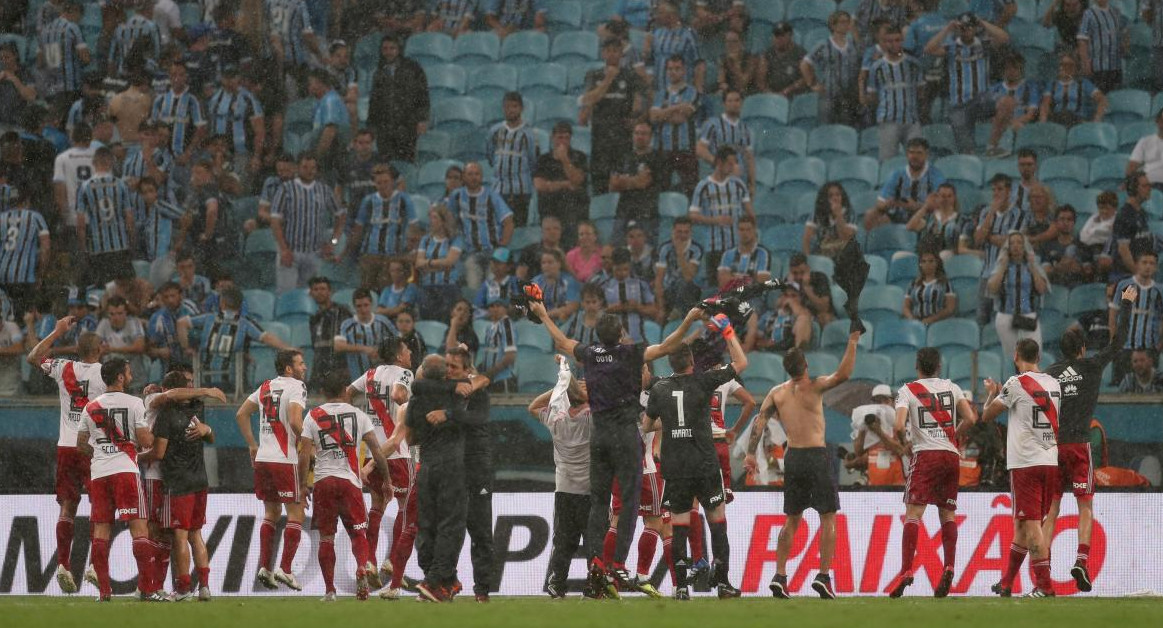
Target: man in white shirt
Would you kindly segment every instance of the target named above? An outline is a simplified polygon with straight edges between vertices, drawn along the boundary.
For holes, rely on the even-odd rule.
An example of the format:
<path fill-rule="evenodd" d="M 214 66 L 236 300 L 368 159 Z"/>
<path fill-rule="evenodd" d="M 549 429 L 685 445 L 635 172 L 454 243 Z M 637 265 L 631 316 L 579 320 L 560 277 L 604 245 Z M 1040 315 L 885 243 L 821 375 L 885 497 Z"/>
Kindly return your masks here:
<path fill-rule="evenodd" d="M 1152 186 L 1157 189 L 1163 190 L 1163 107 L 1157 113 L 1155 119 L 1157 130 L 1155 134 L 1144 136 L 1135 144 L 1126 167 L 1126 172 L 1128 176 L 1139 170 L 1145 172 Z"/>
<path fill-rule="evenodd" d="M 129 362 L 134 372 L 147 373 L 143 357 L 147 350 L 144 328 L 140 319 L 128 315 L 128 304 L 125 298 L 120 296 L 113 296 L 108 300 L 105 317 L 98 323 L 96 333 L 100 337 L 108 356 L 124 359 Z M 132 390 L 138 390 L 141 386 L 134 386 Z"/>
<path fill-rule="evenodd" d="M 869 485 L 896 486 L 904 484 L 904 476 L 902 458 L 906 449 L 894 436 L 895 413 L 893 404 L 894 396 L 890 386 L 880 383 L 872 389 L 872 403 L 859 406 L 853 409 L 851 414 L 853 446 L 855 458 L 854 465 L 867 467 Z"/>
<path fill-rule="evenodd" d="M 77 194 L 81 184 L 93 175 L 93 159 L 96 149 L 92 144 L 92 129 L 86 122 L 80 122 L 74 127 L 71 138 L 72 146 L 56 157 L 54 165 L 53 186 L 56 205 L 67 226 L 76 226 L 76 215 L 75 210 Z"/>

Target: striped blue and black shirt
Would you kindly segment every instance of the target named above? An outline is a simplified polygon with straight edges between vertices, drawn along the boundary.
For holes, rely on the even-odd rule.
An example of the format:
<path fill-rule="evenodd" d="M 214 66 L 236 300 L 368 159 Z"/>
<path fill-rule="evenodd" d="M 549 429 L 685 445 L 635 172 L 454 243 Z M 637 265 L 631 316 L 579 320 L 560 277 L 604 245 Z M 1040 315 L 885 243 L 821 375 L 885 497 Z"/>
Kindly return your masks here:
<path fill-rule="evenodd" d="M 663 273 L 663 288 L 668 288 L 676 282 L 684 279 L 679 264 L 678 249 L 673 241 L 668 241 L 658 248 L 655 266 L 656 273 Z M 688 263 L 700 264 L 703 256 L 703 247 L 692 240 L 687 247 L 684 260 Z"/>
<path fill-rule="evenodd" d="M 137 195 L 138 203 L 141 207 L 144 220 L 141 226 L 145 239 L 147 259 L 152 261 L 165 256 L 174 248 L 176 232 L 175 223 L 181 219 L 185 212 L 181 206 L 162 200 L 157 201 L 152 207 L 145 207 L 141 197 Z"/>
<path fill-rule="evenodd" d="M 987 46 L 982 39 L 976 38 L 970 43 L 966 44 L 957 35 L 950 35 L 944 43 L 949 86 L 949 104 L 953 106 L 966 105 L 980 93 L 986 91 L 989 78 L 989 63 Z"/>
<path fill-rule="evenodd" d="M 740 247 L 731 248 L 724 253 L 720 260 L 718 270 L 728 270 L 733 276 L 748 275 L 754 279 L 761 275 L 770 276 L 770 269 L 771 255 L 767 248 L 761 245 L 757 245 L 750 251 L 746 252 Z"/>
<path fill-rule="evenodd" d="M 1150 9 L 1152 15 L 1151 26 L 1153 46 L 1157 48 L 1163 48 L 1163 0 L 1145 0 L 1142 4 L 1144 9 Z"/>
<path fill-rule="evenodd" d="M 919 174 L 914 177 L 906 165 L 892 172 L 882 187 L 878 197 L 878 201 L 896 200 L 901 201 L 915 201 L 923 204 L 930 194 L 934 193 L 945 180 L 943 173 L 927 161 L 925 167 Z"/>
<path fill-rule="evenodd" d="M 28 209 L 8 209 L 0 213 L 0 227 L 3 231 L 3 240 L 0 249 L 0 284 L 31 284 L 37 282 L 37 269 L 40 252 L 40 237 L 49 235 L 47 224 L 41 213 Z"/>
<path fill-rule="evenodd" d="M 171 151 L 176 155 L 184 154 L 194 136 L 196 128 L 206 124 L 200 104 L 194 94 L 188 88 L 179 95 L 171 89 L 155 98 L 151 112 L 151 120 L 168 124 L 171 128 Z"/>
<path fill-rule="evenodd" d="M 569 338 L 577 341 L 579 345 L 584 347 L 599 343 L 596 331 L 596 325 L 592 326 L 587 326 L 585 322 L 585 312 L 579 309 L 565 324 L 562 328 L 563 333 Z"/>
<path fill-rule="evenodd" d="M 580 302 L 580 283 L 573 277 L 568 274 L 563 273 L 554 281 L 542 274 L 535 277 L 530 281 L 541 288 L 543 295 L 543 302 L 547 310 L 552 310 L 573 303 Z"/>
<path fill-rule="evenodd" d="M 1118 283 L 1114 295 L 1120 295 L 1132 283 L 1138 287 L 1138 296 L 1132 307 L 1128 330 L 1128 334 L 1124 349 L 1154 349 L 1159 346 L 1160 334 L 1160 325 L 1163 320 L 1163 290 L 1158 283 L 1151 281 L 1146 284 L 1139 283 L 1135 277 L 1127 277 Z M 1110 307 L 1117 308 L 1117 301 Z"/>
<path fill-rule="evenodd" d="M 325 184 L 317 180 L 305 184 L 301 179 L 297 179 L 284 183 L 274 195 L 271 205 L 271 219 L 278 217 L 282 219 L 285 239 L 292 251 L 300 253 L 316 252 L 329 237 L 328 218 L 335 219 L 346 214 L 346 210 L 337 202 L 333 190 Z"/>
<path fill-rule="evenodd" d="M 159 198 L 166 200 L 172 203 L 176 202 L 177 183 L 173 181 L 171 174 L 174 162 L 174 158 L 168 147 L 159 147 L 152 153 L 152 159 L 156 168 L 164 175 L 163 180 L 157 181 Z M 144 154 L 140 146 L 130 149 L 122 166 L 122 178 L 127 180 L 131 178 L 139 180 L 148 174 Z"/>
<path fill-rule="evenodd" d="M 341 338 L 350 344 L 362 347 L 378 347 L 381 342 L 391 336 L 399 335 L 398 331 L 392 322 L 385 316 L 378 314 L 374 314 L 372 320 L 366 323 L 360 321 L 354 316 L 342 321 L 337 339 Z M 349 372 L 354 373 L 366 372 L 372 367 L 371 357 L 361 352 L 348 352 L 346 356 Z"/>
<path fill-rule="evenodd" d="M 484 186 L 475 194 L 469 192 L 465 186 L 453 191 L 447 201 L 448 208 L 461 222 L 461 234 L 467 247 L 466 252 L 486 252 L 502 245 L 503 225 L 506 220 L 512 221 L 512 212 L 505 201 L 495 189 Z"/>
<path fill-rule="evenodd" d="M 654 303 L 654 296 L 647 282 L 631 276 L 623 280 L 611 278 L 601 286 L 605 295 L 607 304 L 611 306 L 626 303 L 632 301 L 648 305 Z M 624 311 L 618 315 L 622 320 L 623 327 L 630 336 L 635 344 L 646 342 L 643 316 L 635 312 Z"/>
<path fill-rule="evenodd" d="M 461 238 L 457 236 L 451 239 L 443 238 L 437 238 L 431 235 L 424 235 L 418 246 L 418 251 L 423 253 L 425 259 L 430 260 L 444 259 L 450 254 L 452 250 L 463 251 L 465 247 Z M 460 263 L 448 268 L 419 273 L 419 280 L 422 286 L 440 286 L 455 285 L 459 282 Z"/>
<path fill-rule="evenodd" d="M 1006 246 L 1004 242 L 1000 245 L 994 244 L 987 239 L 1000 235 L 1005 235 L 1012 231 L 1024 231 L 1030 218 L 1030 214 L 1016 207 L 1012 207 L 996 216 L 984 246 L 985 254 L 982 277 L 987 278 L 993 273 L 994 267 L 1002 248 Z M 979 224 L 984 224 L 991 209 L 987 208 L 980 213 Z"/>
<path fill-rule="evenodd" d="M 731 215 L 733 222 L 729 225 L 697 225 L 696 229 L 709 231 L 709 236 L 706 240 L 711 251 L 725 251 L 737 245 L 738 237 L 737 229 L 738 220 L 745 210 L 744 205 L 751 202 L 748 188 L 739 177 L 729 176 L 726 180 L 718 181 L 712 175 L 703 180 L 696 186 L 691 201 L 689 213 L 711 218 Z"/>
<path fill-rule="evenodd" d="M 488 328 L 479 351 L 481 360 L 477 370 L 487 371 L 503 360 L 506 353 L 517 353 L 517 330 L 507 315 L 499 320 L 491 323 Z M 506 381 L 516 376 L 511 366 L 492 376 L 492 382 Z"/>
<path fill-rule="evenodd" d="M 244 87 L 239 87 L 234 93 L 220 89 L 208 100 L 206 110 L 211 134 L 224 134 L 232 140 L 233 149 L 236 155 L 250 155 L 253 150 L 253 138 L 250 132 L 250 121 L 264 117 L 263 110 L 259 100 Z"/>
<path fill-rule="evenodd" d="M 77 212 L 84 215 L 86 219 L 87 251 L 92 254 L 110 253 L 129 249 L 129 238 L 126 215 L 133 210 L 133 201 L 130 191 L 124 182 L 108 173 L 96 174 L 81 185 L 77 195 Z"/>
<path fill-rule="evenodd" d="M 361 249 L 362 254 L 389 256 L 404 253 L 406 241 L 406 233 L 408 225 L 417 221 L 416 212 L 410 196 L 406 192 L 395 191 L 385 200 L 378 191 L 365 196 L 360 205 L 355 224 L 364 227 L 364 239 Z"/>
<path fill-rule="evenodd" d="M 533 18 L 536 13 L 546 11 L 545 0 L 494 0 L 490 2 L 486 1 L 488 5 L 483 12 L 487 15 L 494 15 L 502 26 L 511 26 L 521 29 L 528 29 L 533 27 Z"/>
<path fill-rule="evenodd" d="M 851 38 L 847 39 L 843 47 L 838 46 L 829 36 L 804 58 L 813 68 L 817 80 L 825 91 L 823 97 L 854 93 L 858 91 L 858 79 L 863 59 L 862 54 Z"/>
<path fill-rule="evenodd" d="M 503 121 L 493 126 L 489 133 L 485 152 L 494 171 L 493 187 L 503 196 L 527 196 L 533 193 L 532 174 L 539 152 L 535 136 L 530 128 L 523 122 L 512 129 Z"/>
<path fill-rule="evenodd" d="M 665 68 L 667 59 L 673 55 L 677 55 L 683 58 L 686 72 L 685 80 L 689 82 L 693 81 L 695 68 L 698 63 L 702 61 L 695 32 L 687 26 L 680 25 L 673 29 L 659 28 L 654 29 L 651 34 L 652 39 L 650 52 L 653 63 L 655 86 L 656 90 L 661 91 L 666 89 L 667 83 Z"/>
<path fill-rule="evenodd" d="M 946 304 L 946 298 L 955 293 L 949 281 L 945 279 L 935 279 L 924 283 L 919 277 L 909 286 L 908 295 L 911 300 L 911 311 L 914 318 L 920 320 L 930 317 L 942 311 Z"/>
<path fill-rule="evenodd" d="M 48 96 L 61 92 L 75 92 L 80 90 L 83 68 L 79 51 L 88 49 L 79 26 L 63 17 L 58 17 L 43 31 L 39 34 L 39 52 L 44 72 L 42 76 Z"/>
<path fill-rule="evenodd" d="M 866 91 L 877 94 L 876 120 L 880 123 L 915 124 L 919 119 L 918 90 L 924 83 L 924 71 L 922 65 L 913 57 L 906 55 L 897 62 L 892 62 L 886 57 L 874 62 L 870 68 Z"/>
<path fill-rule="evenodd" d="M 714 155 L 721 146 L 729 146 L 735 149 L 741 160 L 744 152 L 751 152 L 753 148 L 753 136 L 747 124 L 740 119 L 732 120 L 725 113 L 716 118 L 707 120 L 703 125 L 700 135 L 699 142 L 705 142 L 710 153 Z"/>
<path fill-rule="evenodd" d="M 1071 113 L 1081 118 L 1088 119 L 1093 116 L 1094 106 L 1094 95 L 1099 91 L 1091 81 L 1085 78 L 1075 78 L 1068 82 L 1054 81 L 1049 87 L 1045 95 L 1051 99 L 1051 108 L 1054 113 Z"/>
<path fill-rule="evenodd" d="M 697 142 L 697 131 L 702 108 L 702 101 L 699 92 L 691 85 L 685 84 L 677 89 L 669 86 L 656 92 L 653 108 L 661 109 L 684 103 L 693 105 L 697 111 L 686 122 L 675 124 L 661 122 L 655 125 L 654 131 L 655 145 L 656 149 L 664 151 L 693 151 Z"/>
<path fill-rule="evenodd" d="M 1093 71 L 1098 72 L 1121 70 L 1121 38 L 1127 26 L 1127 20 L 1112 3 L 1105 10 L 1092 3 L 1083 14 L 1077 35 L 1077 40 L 1087 40 L 1089 44 L 1089 52 Z"/>
<path fill-rule="evenodd" d="M 1028 315 L 1035 313 L 1039 300 L 1035 289 L 1032 272 L 1028 264 L 1021 262 L 1011 262 L 1005 270 L 1005 275 L 1000 291 L 997 312 L 1004 313 Z"/>
<path fill-rule="evenodd" d="M 269 36 L 278 40 L 282 48 L 284 62 L 293 67 L 307 64 L 309 52 L 303 36 L 314 33 L 305 0 L 265 0 L 264 5 Z"/>
<path fill-rule="evenodd" d="M 1039 109 L 1042 97 L 1041 85 L 1035 81 L 1023 79 L 1016 84 L 1012 85 L 1004 81 L 1000 81 L 992 86 L 991 91 L 995 99 L 999 99 L 1004 96 L 1008 96 L 1014 99 L 1017 105 L 1015 116 L 1019 116 Z"/>
<path fill-rule="evenodd" d="M 156 60 L 160 57 L 161 49 L 161 36 L 159 27 L 156 23 L 140 14 L 135 14 L 116 27 L 110 47 L 109 54 L 109 63 L 113 74 L 120 76 L 124 75 L 126 61 L 136 46 L 145 46 L 147 50 L 144 59 Z"/>

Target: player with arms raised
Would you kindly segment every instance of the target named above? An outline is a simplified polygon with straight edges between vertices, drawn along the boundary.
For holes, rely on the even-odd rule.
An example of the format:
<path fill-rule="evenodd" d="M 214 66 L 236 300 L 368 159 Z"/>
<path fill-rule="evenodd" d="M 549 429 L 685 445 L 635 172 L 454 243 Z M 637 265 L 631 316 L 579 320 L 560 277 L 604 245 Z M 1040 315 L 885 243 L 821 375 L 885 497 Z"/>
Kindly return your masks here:
<path fill-rule="evenodd" d="M 1061 397 L 1058 379 L 1038 370 L 1040 349 L 1036 341 L 1022 338 L 1016 346 L 1014 360 L 1019 374 L 1009 378 L 1003 387 L 991 379 L 984 380 L 988 395 L 982 417 L 984 421 L 991 421 L 1008 409 L 1006 461 L 1010 471 L 1015 530 L 1007 569 L 1001 581 L 991 588 L 1002 597 L 1010 597 L 1014 580 L 1029 552 L 1036 586 L 1026 597 L 1051 597 L 1055 595 L 1050 574 L 1049 540 L 1043 537 L 1042 522 L 1059 490 L 1057 438 Z"/>
<path fill-rule="evenodd" d="M 153 438 L 146 420 L 143 401 L 124 392 L 133 380 L 131 370 L 126 359 L 113 358 L 101 366 L 101 376 L 106 392 L 88 403 L 83 410 L 77 434 L 77 446 L 81 454 L 91 457 L 91 473 L 90 492 L 92 532 L 92 560 L 98 577 L 99 601 L 111 601 L 112 593 L 109 566 L 109 556 L 113 521 L 126 521 L 133 539 L 132 546 L 139 573 L 139 588 L 145 593 L 154 593 L 156 589 L 151 577 L 150 563 L 153 553 L 148 534 L 145 500 L 138 467 L 139 450 L 149 450 L 153 443 Z M 164 598 L 155 593 L 150 599 L 161 602 Z"/>
<path fill-rule="evenodd" d="M 914 579 L 913 564 L 918 542 L 921 518 L 928 504 L 938 508 L 944 557 L 944 569 L 934 592 L 935 597 L 946 597 L 952 585 L 957 540 L 956 507 L 960 469 L 959 438 L 976 420 L 976 416 L 961 388 L 949 380 L 938 377 L 941 370 L 941 353 L 933 347 L 924 347 L 916 353 L 916 368 L 918 379 L 901 387 L 897 393 L 895 433 L 909 432 L 902 442 L 911 442 L 912 452 L 909 471 L 906 475 L 904 500 L 906 504 L 901 570 L 889 586 L 890 597 L 899 598 Z"/>
<path fill-rule="evenodd" d="M 88 490 L 90 479 L 90 460 L 79 452 L 77 435 L 83 411 L 89 401 L 105 392 L 105 385 L 101 377 L 101 339 L 91 331 L 80 334 L 77 346 L 80 360 L 54 359 L 48 357 L 54 344 L 75 326 L 75 317 L 68 316 L 59 320 L 52 331 L 28 353 L 27 362 L 40 370 L 57 382 L 61 407 L 57 451 L 55 490 L 60 512 L 56 527 L 57 559 L 56 580 L 64 593 L 76 593 L 77 586 L 70 568 L 70 560 L 74 530 L 74 520 L 82 489 Z M 96 576 L 90 569 L 85 578 L 95 584 Z"/>
<path fill-rule="evenodd" d="M 393 494 L 382 492 L 383 487 L 391 485 L 398 503 L 398 511 L 393 528 L 391 550 L 379 569 L 391 580 L 388 590 L 398 597 L 404 569 L 411 552 L 416 535 L 417 502 L 414 467 L 408 443 L 402 437 L 389 451 L 389 440 L 399 431 L 407 429 L 395 420 L 400 407 L 408 402 L 414 375 L 410 369 L 411 352 L 407 344 L 399 336 L 389 336 L 380 343 L 379 355 L 384 364 L 374 367 L 347 386 L 348 398 L 362 394 L 366 396 L 368 409 L 380 450 L 387 460 L 388 476 L 380 476 L 377 468 L 368 468 L 367 483 L 371 492 L 371 507 L 368 518 L 369 527 L 367 534 L 370 560 L 374 563 L 376 559 L 380 526 L 385 509 Z M 376 589 L 381 586 L 380 573 L 368 573 L 370 585 Z"/>
<path fill-rule="evenodd" d="M 732 362 L 729 366 L 695 374 L 693 355 L 688 344 L 683 344 L 668 358 L 675 375 L 660 380 L 651 388 L 643 429 L 662 430 L 661 453 L 662 473 L 666 481 L 663 505 L 671 510 L 673 534 L 672 550 L 675 564 L 675 600 L 689 600 L 687 542 L 692 504 L 696 499 L 703 505 L 710 530 L 713 556 L 712 580 L 721 599 L 739 597 L 742 593 L 728 581 L 730 551 L 724 510 L 725 498 L 723 479 L 712 434 L 711 398 L 719 387 L 738 376 L 748 365 L 747 359 L 726 314 L 718 314 L 711 320 L 726 340 Z"/>
<path fill-rule="evenodd" d="M 265 382 L 246 399 L 236 414 L 236 421 L 249 449 L 254 471 L 255 495 L 264 503 L 265 513 L 260 529 L 260 551 L 258 577 L 261 584 L 268 589 L 276 589 L 279 581 L 294 590 L 301 591 L 302 587 L 292 574 L 292 564 L 302 534 L 304 485 L 300 483 L 298 470 L 299 456 L 297 449 L 302 429 L 307 394 L 304 382 L 308 370 L 300 351 L 280 350 L 276 355 L 275 365 L 278 376 Z M 283 536 L 283 554 L 280 569 L 273 569 L 275 527 L 285 505 L 287 521 Z M 260 411 L 260 439 L 256 445 L 250 420 L 255 411 Z"/>
<path fill-rule="evenodd" d="M 340 517 L 349 534 L 352 552 L 356 560 L 356 598 L 365 601 L 370 593 L 368 574 L 376 572 L 376 566 L 369 558 L 367 538 L 368 520 L 362 494 L 361 470 L 358 459 L 361 441 L 367 446 L 384 486 L 376 488 L 383 494 L 390 494 L 391 486 L 386 479 L 389 471 L 371 420 L 368 415 L 343 401 L 346 385 L 344 375 L 333 371 L 324 378 L 323 391 L 328 402 L 313 409 L 303 423 L 303 438 L 298 465 L 300 485 L 305 485 L 313 456 L 315 477 L 313 524 L 320 534 L 318 558 L 326 589 L 324 601 L 336 601 L 334 574 L 336 559 L 334 539 Z"/>

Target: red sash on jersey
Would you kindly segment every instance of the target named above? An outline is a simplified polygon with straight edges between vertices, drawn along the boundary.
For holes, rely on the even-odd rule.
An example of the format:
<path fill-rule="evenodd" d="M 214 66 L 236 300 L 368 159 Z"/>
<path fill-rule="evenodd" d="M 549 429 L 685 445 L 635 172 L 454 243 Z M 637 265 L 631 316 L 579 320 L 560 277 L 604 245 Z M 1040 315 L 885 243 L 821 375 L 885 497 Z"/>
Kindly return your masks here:
<path fill-rule="evenodd" d="M 69 396 L 73 407 L 83 408 L 87 406 L 89 402 L 86 388 L 81 385 L 76 376 L 74 369 L 74 363 L 68 360 L 62 370 L 62 383 L 66 392 Z"/>
<path fill-rule="evenodd" d="M 359 469 L 357 449 L 354 445 L 354 433 L 350 436 L 343 432 L 342 423 L 337 421 L 321 407 L 317 407 L 310 412 L 310 416 L 323 433 L 330 437 L 344 452 L 351 470 L 358 478 Z M 353 429 L 356 427 L 353 422 Z"/>
<path fill-rule="evenodd" d="M 288 456 L 288 437 L 285 426 L 279 419 L 279 409 L 277 404 L 271 398 L 270 379 L 262 384 L 260 388 L 260 401 L 262 405 L 263 418 L 267 421 L 284 456 Z"/>
<path fill-rule="evenodd" d="M 949 441 L 955 446 L 959 446 L 953 418 L 949 412 L 940 407 L 937 401 L 937 397 L 917 381 L 906 384 L 908 388 L 924 406 L 925 410 L 931 414 L 945 433 Z"/>
<path fill-rule="evenodd" d="M 388 407 L 380 396 L 374 378 L 375 373 L 378 367 L 374 367 L 367 372 L 366 377 L 365 391 L 371 408 L 380 420 L 383 431 L 384 430 L 386 437 L 390 438 L 394 431 L 394 421 L 390 414 Z"/>
<path fill-rule="evenodd" d="M 721 429 L 725 429 L 725 424 L 723 408 L 725 404 L 724 395 L 717 391 L 712 395 L 710 405 L 711 409 L 710 414 L 713 426 Z"/>
<path fill-rule="evenodd" d="M 1028 375 L 1019 375 L 1018 381 L 1037 406 L 1046 416 L 1052 427 L 1056 440 L 1057 438 L 1059 426 L 1058 413 L 1048 392 L 1039 385 L 1036 380 Z"/>
<path fill-rule="evenodd" d="M 86 405 L 85 409 L 98 427 L 113 444 L 133 462 L 137 463 L 137 454 L 136 445 L 129 439 L 128 435 L 123 433 L 115 421 L 110 419 L 108 412 L 95 401 Z"/>

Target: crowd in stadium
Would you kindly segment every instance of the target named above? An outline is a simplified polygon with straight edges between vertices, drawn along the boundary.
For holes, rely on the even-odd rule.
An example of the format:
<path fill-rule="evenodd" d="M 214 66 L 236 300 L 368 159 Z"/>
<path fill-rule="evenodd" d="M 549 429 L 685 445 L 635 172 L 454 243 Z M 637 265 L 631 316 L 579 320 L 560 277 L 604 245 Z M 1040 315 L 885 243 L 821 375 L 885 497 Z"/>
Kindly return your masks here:
<path fill-rule="evenodd" d="M 1163 294 L 1155 284 L 1163 195 L 1163 99 L 1152 96 L 1163 76 L 1163 12 L 1158 1 L 873 0 L 764 2 L 632 0 L 580 2 L 209 0 L 199 2 L 20 0 L 0 11 L 0 164 L 4 322 L 0 338 L 0 393 L 49 392 L 52 382 L 18 369 L 19 358 L 67 312 L 155 382 L 175 363 L 198 361 L 205 381 L 262 380 L 271 373 L 241 374 L 244 352 L 261 371 L 275 348 L 306 347 L 313 373 L 366 371 L 385 335 L 402 335 L 416 356 L 465 342 L 496 392 L 539 391 L 553 382 L 544 330 L 509 315 L 510 300 L 522 281 L 541 286 L 551 316 L 573 339 L 590 340 L 599 312 L 620 313 L 635 342 L 658 341 L 690 306 L 732 282 L 783 277 L 797 288 L 762 301 L 743 336 L 748 352 L 780 352 L 794 346 L 836 355 L 846 337 L 842 294 L 830 283 L 836 253 L 853 237 L 864 247 L 873 289 L 861 304 L 872 378 L 892 385 L 913 375 L 894 359 L 928 344 L 977 355 L 978 373 L 1000 377 L 1019 338 L 1038 338 L 1052 352 L 1065 328 L 1080 324 L 1096 349 L 1113 335 L 1112 295 L 1121 281 L 1140 286 L 1137 323 L 1105 383 L 1111 391 L 1163 391 L 1157 369 Z M 751 376 L 761 385 L 783 380 L 777 361 L 761 361 Z M 52 352 L 71 356 L 77 343 L 66 337 Z"/>

